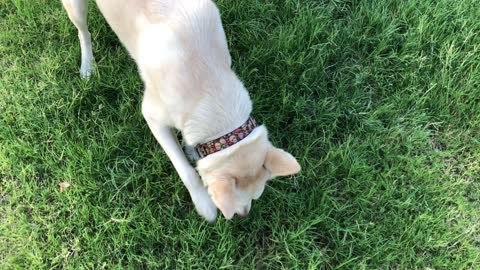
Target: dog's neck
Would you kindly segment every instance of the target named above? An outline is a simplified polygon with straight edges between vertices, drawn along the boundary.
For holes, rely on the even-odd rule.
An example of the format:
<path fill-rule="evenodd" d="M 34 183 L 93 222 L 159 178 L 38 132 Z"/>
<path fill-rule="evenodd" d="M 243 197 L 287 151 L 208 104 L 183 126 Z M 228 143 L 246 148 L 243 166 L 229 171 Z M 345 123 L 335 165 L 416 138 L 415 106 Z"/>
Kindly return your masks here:
<path fill-rule="evenodd" d="M 205 85 L 205 94 L 191 113 L 189 118 L 186 122 L 182 131 L 185 142 L 189 145 L 194 145 L 212 140 L 224 135 L 234 130 L 244 123 L 250 115 L 252 110 L 252 103 L 248 93 L 241 82 L 232 71 L 226 76 L 219 76 L 220 80 Z"/>

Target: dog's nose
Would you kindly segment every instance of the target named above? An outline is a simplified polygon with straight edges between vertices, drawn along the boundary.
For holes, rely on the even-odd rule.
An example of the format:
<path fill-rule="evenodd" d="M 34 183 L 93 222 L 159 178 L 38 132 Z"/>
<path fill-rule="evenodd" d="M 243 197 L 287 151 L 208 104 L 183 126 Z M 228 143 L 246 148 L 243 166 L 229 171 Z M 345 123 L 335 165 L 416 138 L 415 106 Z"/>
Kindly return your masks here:
<path fill-rule="evenodd" d="M 249 211 L 250 210 L 246 207 L 244 207 L 242 213 L 241 213 L 238 215 L 242 218 L 245 218 L 247 215 Z"/>

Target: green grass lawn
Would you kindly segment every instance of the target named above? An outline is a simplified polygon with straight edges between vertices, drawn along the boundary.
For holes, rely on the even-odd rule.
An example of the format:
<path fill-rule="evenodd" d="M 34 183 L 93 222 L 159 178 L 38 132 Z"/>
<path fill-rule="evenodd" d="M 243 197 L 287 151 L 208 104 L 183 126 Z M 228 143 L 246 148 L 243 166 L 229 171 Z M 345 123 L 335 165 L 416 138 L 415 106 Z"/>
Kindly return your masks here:
<path fill-rule="evenodd" d="M 271 140 L 297 157 L 303 168 L 299 175 L 271 180 L 262 198 L 255 202 L 248 218 L 228 221 L 221 217 L 211 225 L 196 214 L 187 192 L 174 169 L 149 130 L 141 114 L 142 83 L 135 66 L 92 2 L 90 6 L 89 24 L 93 39 L 97 73 L 87 82 L 79 78 L 80 51 L 76 31 L 57 0 L 0 0 L 0 269 L 414 269 L 480 269 L 480 2 L 476 0 L 452 0 L 356 1 L 352 0 L 218 1 L 236 71 L 250 91 L 254 104 L 254 116 L 269 127 Z M 61 181 L 72 185 L 62 193 L 59 189 Z"/>

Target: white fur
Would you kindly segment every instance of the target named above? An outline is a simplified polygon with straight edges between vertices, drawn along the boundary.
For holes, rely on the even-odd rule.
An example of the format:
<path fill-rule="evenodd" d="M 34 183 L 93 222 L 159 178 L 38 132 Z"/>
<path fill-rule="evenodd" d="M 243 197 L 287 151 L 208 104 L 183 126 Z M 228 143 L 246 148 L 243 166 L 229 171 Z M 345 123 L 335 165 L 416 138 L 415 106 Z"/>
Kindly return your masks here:
<path fill-rule="evenodd" d="M 253 130 L 250 134 L 241 141 L 221 151 L 211 154 L 204 158 L 199 160 L 197 164 L 198 171 L 206 172 L 204 177 L 202 177 L 203 182 L 205 186 L 209 185 L 218 179 L 208 177 L 208 172 L 213 170 L 221 163 L 227 159 L 231 155 L 236 152 L 239 148 L 251 143 L 252 141 L 259 140 L 263 141 L 262 145 L 268 143 L 267 136 L 268 132 L 265 126 L 261 125 Z"/>
<path fill-rule="evenodd" d="M 136 62 L 145 86 L 145 90 L 142 105 L 142 112 L 151 131 L 171 161 L 188 191 L 199 214 L 209 221 L 215 220 L 218 206 L 226 218 L 232 218 L 234 214 L 246 215 L 250 209 L 252 199 L 257 199 L 263 191 L 266 182 L 271 176 L 297 173 L 301 167 L 290 154 L 274 148 L 268 140 L 266 128 L 262 126 L 257 128 L 246 138 L 233 146 L 198 161 L 197 168 L 202 177 L 203 182 L 195 169 L 191 166 L 174 134 L 172 128 L 180 130 L 189 150 L 196 144 L 206 142 L 231 132 L 247 120 L 252 110 L 252 103 L 248 93 L 242 83 L 231 69 L 231 59 L 218 10 L 211 0 L 98 0 L 97 5 L 109 24 Z M 61 0 L 69 16 L 78 30 L 82 55 L 80 74 L 84 78 L 90 77 L 93 70 L 93 58 L 90 34 L 87 27 L 87 0 Z"/>
<path fill-rule="evenodd" d="M 93 57 L 91 39 L 91 35 L 88 30 L 87 23 L 87 1 L 81 0 L 61 0 L 67 12 L 70 19 L 77 29 L 81 48 L 81 62 L 80 73 L 81 77 L 85 79 L 91 76 L 93 69 Z"/>
<path fill-rule="evenodd" d="M 138 1 L 116 0 L 103 0 L 96 3 L 112 28 L 117 34 L 137 64 L 146 88 L 142 106 L 142 112 L 152 132 L 171 160 L 180 177 L 189 191 L 198 212 L 208 220 L 214 220 L 216 216 L 216 208 L 196 172 L 188 162 L 170 129 L 172 127 L 181 130 L 185 141 L 189 145 L 205 142 L 225 134 L 240 126 L 250 115 L 252 108 L 251 100 L 243 85 L 230 68 L 231 60 L 218 11 L 213 2 L 206 0 L 144 0 Z M 71 20 L 78 28 L 82 53 L 81 75 L 86 78 L 92 74 L 92 58 L 90 35 L 87 28 L 86 0 L 62 0 Z"/>

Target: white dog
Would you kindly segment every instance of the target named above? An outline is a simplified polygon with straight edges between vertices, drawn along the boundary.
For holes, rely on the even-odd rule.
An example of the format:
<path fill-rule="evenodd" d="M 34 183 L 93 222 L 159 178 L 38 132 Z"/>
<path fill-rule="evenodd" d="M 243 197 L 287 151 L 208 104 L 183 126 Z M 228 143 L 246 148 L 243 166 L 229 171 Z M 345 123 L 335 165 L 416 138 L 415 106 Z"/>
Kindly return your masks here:
<path fill-rule="evenodd" d="M 294 157 L 282 150 L 272 146 L 267 137 L 267 130 L 263 125 L 257 126 L 251 115 L 252 103 L 248 93 L 231 68 L 231 60 L 218 9 L 211 0 L 101 0 L 96 3 L 109 24 L 135 61 L 145 85 L 145 90 L 142 105 L 142 112 L 151 131 L 170 159 L 187 189 L 199 214 L 209 221 L 216 220 L 217 206 L 228 220 L 236 213 L 243 217 L 249 212 L 252 199 L 256 199 L 262 194 L 267 180 L 273 177 L 293 174 L 300 171 L 300 166 Z M 80 74 L 85 78 L 90 76 L 93 71 L 91 37 L 87 27 L 87 0 L 61 0 L 70 18 L 78 30 L 82 56 Z M 197 171 L 191 166 L 172 131 L 172 127 L 180 130 L 190 151 L 198 152 Z"/>

